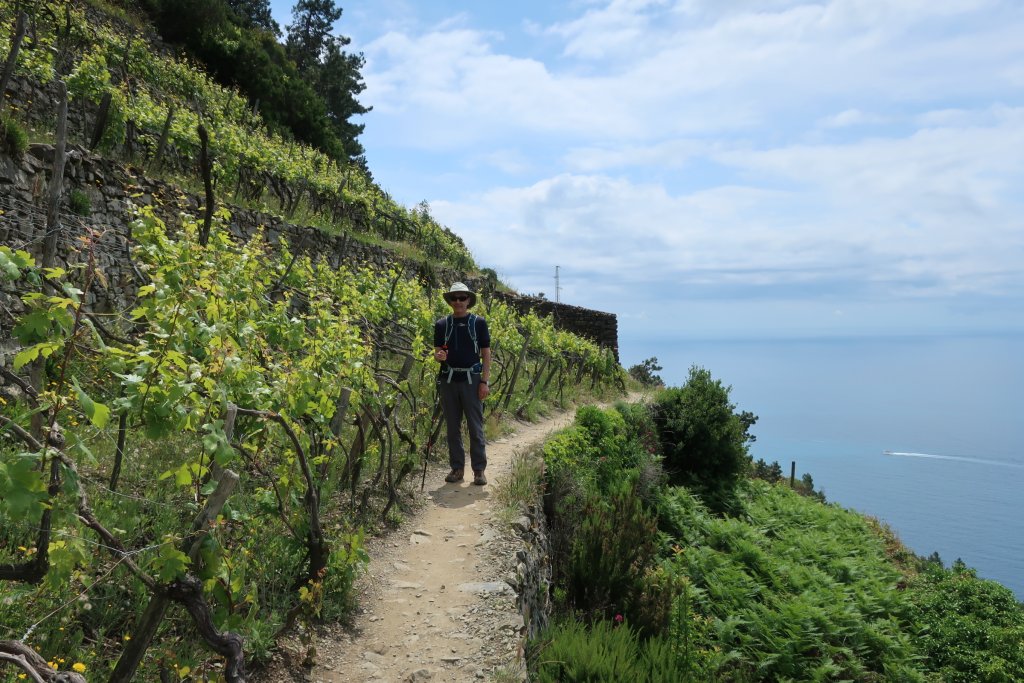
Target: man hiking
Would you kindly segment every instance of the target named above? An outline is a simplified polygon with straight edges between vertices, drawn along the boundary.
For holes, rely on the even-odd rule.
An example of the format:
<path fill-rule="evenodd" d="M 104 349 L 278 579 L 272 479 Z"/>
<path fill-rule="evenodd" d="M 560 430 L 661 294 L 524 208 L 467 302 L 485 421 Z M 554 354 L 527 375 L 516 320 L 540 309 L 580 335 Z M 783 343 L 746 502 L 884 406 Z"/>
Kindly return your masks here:
<path fill-rule="evenodd" d="M 489 330 L 485 319 L 469 312 L 476 302 L 476 295 L 464 283 L 456 282 L 442 296 L 452 309 L 452 314 L 436 320 L 434 328 L 434 358 L 441 363 L 437 380 L 441 403 L 446 422 L 451 472 L 445 478 L 445 482 L 454 483 L 464 480 L 465 454 L 461 432 L 463 415 L 467 421 L 470 443 L 470 462 L 474 475 L 472 484 L 485 485 L 486 453 L 483 417 L 483 400 L 490 394 L 489 385 L 491 358 Z"/>

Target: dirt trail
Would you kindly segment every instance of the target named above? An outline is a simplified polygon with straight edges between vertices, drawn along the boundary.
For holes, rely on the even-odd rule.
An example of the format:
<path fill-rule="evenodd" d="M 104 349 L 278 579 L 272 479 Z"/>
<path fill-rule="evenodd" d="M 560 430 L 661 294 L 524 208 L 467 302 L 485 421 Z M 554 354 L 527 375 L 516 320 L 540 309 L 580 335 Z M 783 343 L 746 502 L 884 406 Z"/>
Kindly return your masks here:
<path fill-rule="evenodd" d="M 454 485 L 443 482 L 447 468 L 428 471 L 421 508 L 395 532 L 370 544 L 370 567 L 358 584 L 360 608 L 351 629 L 336 628 L 319 636 L 317 666 L 311 671 L 298 671 L 287 657 L 278 657 L 263 681 L 301 681 L 330 682 L 369 681 L 392 683 L 431 681 L 522 681 L 521 640 L 522 620 L 516 609 L 512 588 L 516 543 L 511 530 L 493 520 L 492 495 L 509 474 L 513 456 L 571 423 L 575 412 L 571 410 L 534 424 L 517 423 L 515 432 L 488 444 L 488 486 L 473 486 L 470 479 Z"/>

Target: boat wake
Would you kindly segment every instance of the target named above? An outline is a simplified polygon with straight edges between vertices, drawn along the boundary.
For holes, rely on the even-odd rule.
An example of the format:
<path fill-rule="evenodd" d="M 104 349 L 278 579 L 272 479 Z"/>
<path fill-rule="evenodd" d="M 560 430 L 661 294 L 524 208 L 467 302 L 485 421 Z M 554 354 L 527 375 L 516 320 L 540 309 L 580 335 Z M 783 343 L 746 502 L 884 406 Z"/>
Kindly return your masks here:
<path fill-rule="evenodd" d="M 1024 465 L 1007 461 L 987 459 L 968 456 L 931 454 L 926 453 L 908 452 L 904 452 L 885 450 L 882 455 L 946 460 L 1007 467 L 1018 469 L 1024 469 Z"/>

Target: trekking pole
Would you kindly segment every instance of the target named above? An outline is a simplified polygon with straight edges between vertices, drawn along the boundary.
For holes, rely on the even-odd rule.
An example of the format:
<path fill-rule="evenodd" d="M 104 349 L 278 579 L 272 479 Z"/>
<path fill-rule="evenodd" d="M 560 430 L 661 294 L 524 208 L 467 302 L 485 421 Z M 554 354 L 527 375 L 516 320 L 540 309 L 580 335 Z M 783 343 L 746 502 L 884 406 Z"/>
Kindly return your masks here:
<path fill-rule="evenodd" d="M 430 429 L 423 456 L 423 466 L 421 478 L 421 493 L 425 487 L 425 481 L 429 457 L 429 455 L 440 431 L 441 421 L 438 419 L 441 413 L 441 405 L 439 391 L 436 398 L 433 414 L 430 423 Z"/>
<path fill-rule="evenodd" d="M 442 409 L 439 384 L 435 381 L 435 401 L 433 414 L 431 418 L 428 436 L 423 457 L 423 468 L 421 478 L 421 493 L 425 487 L 425 480 L 430 452 L 437 438 L 439 431 L 440 423 L 437 421 Z M 445 353 L 445 357 L 442 362 L 446 361 L 448 346 L 446 342 L 439 348 Z"/>

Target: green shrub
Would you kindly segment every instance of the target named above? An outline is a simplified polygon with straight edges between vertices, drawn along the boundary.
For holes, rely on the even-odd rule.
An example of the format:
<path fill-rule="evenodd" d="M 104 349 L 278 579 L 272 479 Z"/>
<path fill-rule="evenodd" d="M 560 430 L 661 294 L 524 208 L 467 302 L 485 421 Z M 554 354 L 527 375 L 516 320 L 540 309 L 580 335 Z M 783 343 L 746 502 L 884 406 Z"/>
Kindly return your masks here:
<path fill-rule="evenodd" d="M 2 142 L 4 150 L 13 157 L 19 157 L 23 155 L 27 149 L 28 145 L 28 134 L 22 126 L 15 119 L 8 117 L 2 117 L 0 120 L 0 127 L 3 137 Z"/>
<path fill-rule="evenodd" d="M 593 618 L 627 610 L 636 626 L 655 633 L 666 629 L 672 604 L 671 581 L 650 580 L 645 586 L 645 573 L 654 571 L 658 545 L 655 516 L 644 509 L 644 501 L 650 501 L 663 478 L 654 453 L 653 429 L 647 408 L 607 410 L 586 406 L 579 409 L 575 424 L 548 441 L 543 448 L 545 463 L 545 510 L 550 524 L 550 556 L 564 608 L 583 612 Z"/>
<path fill-rule="evenodd" d="M 331 620 L 337 620 L 348 615 L 355 606 L 354 583 L 369 561 L 369 557 L 364 547 L 365 533 L 361 528 L 340 533 L 333 545 L 324 582 L 324 602 L 319 616 Z"/>
<path fill-rule="evenodd" d="M 925 659 L 928 670 L 935 672 L 947 683 L 1024 681 L 1024 607 L 1009 589 L 995 582 L 980 579 L 961 562 L 956 562 L 950 570 L 932 562 L 908 587 L 911 605 L 907 619 L 914 625 L 916 645 Z"/>
<path fill-rule="evenodd" d="M 746 413 L 740 416 L 729 399 L 731 388 L 723 385 L 720 380 L 713 380 L 708 370 L 694 366 L 684 387 L 665 389 L 654 401 L 653 412 L 665 468 L 672 484 L 696 487 L 712 509 L 722 511 L 735 507 L 734 489 L 749 462 L 746 443 L 750 439 L 746 429 L 757 418 Z"/>
<path fill-rule="evenodd" d="M 569 608 L 590 618 L 610 618 L 623 613 L 649 633 L 667 629 L 672 600 L 672 595 L 658 596 L 659 591 L 651 591 L 650 574 L 654 572 L 658 551 L 656 518 L 644 507 L 631 482 L 621 482 L 605 497 L 592 496 L 587 500 L 564 573 L 556 574 L 556 582 L 564 587 Z"/>
<path fill-rule="evenodd" d="M 557 434 L 545 443 L 542 450 L 544 462 L 544 491 L 543 498 L 544 510 L 549 526 L 549 553 L 552 565 L 556 568 L 565 565 L 571 551 L 578 526 L 582 518 L 583 503 L 590 485 L 586 480 L 588 470 L 583 467 L 591 447 L 587 431 L 578 425 L 573 425 Z"/>
<path fill-rule="evenodd" d="M 576 415 L 576 423 L 586 429 L 589 434 L 591 442 L 601 454 L 607 454 L 621 450 L 625 441 L 625 422 L 621 414 L 616 411 L 607 411 L 591 405 L 586 405 L 579 408 Z"/>
<path fill-rule="evenodd" d="M 617 401 L 613 407 L 622 417 L 628 442 L 632 442 L 644 452 L 652 456 L 658 454 L 658 438 L 651 407 L 648 403 Z"/>
<path fill-rule="evenodd" d="M 91 211 L 91 201 L 88 195 L 83 190 L 75 189 L 69 194 L 68 205 L 71 212 L 77 215 L 85 217 L 90 215 Z"/>
<path fill-rule="evenodd" d="M 626 443 L 623 450 L 622 466 L 637 470 L 637 491 L 644 501 L 652 505 L 657 491 L 664 487 L 667 479 L 662 464 L 657 434 L 650 405 L 643 403 L 628 403 L 621 401 L 615 404 L 615 409 L 622 415 L 625 426 Z"/>
<path fill-rule="evenodd" d="M 754 478 L 762 479 L 771 483 L 776 483 L 782 480 L 784 475 L 780 464 L 776 460 L 769 464 L 764 459 L 758 459 L 752 466 L 750 476 Z"/>
<path fill-rule="evenodd" d="M 575 424 L 544 445 L 544 454 L 551 484 L 562 475 L 571 477 L 579 488 L 592 492 L 606 492 L 617 482 L 633 477 L 635 473 L 650 470 L 643 478 L 643 493 L 646 498 L 650 488 L 661 482 L 661 473 L 657 453 L 657 441 L 649 411 L 645 406 L 634 407 L 623 404 L 615 409 L 603 410 L 589 405 L 578 409 Z"/>
<path fill-rule="evenodd" d="M 584 468 L 595 452 L 589 433 L 586 429 L 579 425 L 574 424 L 556 435 L 545 443 L 543 449 L 543 455 L 549 476 L 555 476 L 564 472 L 575 473 Z"/>
<path fill-rule="evenodd" d="M 590 459 L 586 464 L 589 471 L 588 480 L 594 483 L 595 490 L 603 492 L 607 491 L 617 482 L 623 479 L 624 471 L 636 465 L 636 453 L 632 452 L 626 436 L 626 426 L 622 415 L 614 410 L 602 410 L 593 406 L 583 406 L 577 411 L 576 422 L 588 432 L 591 444 Z"/>
<path fill-rule="evenodd" d="M 585 681 L 592 682 L 671 683 L 693 680 L 686 672 L 686 662 L 682 661 L 669 642 L 656 638 L 643 641 L 627 623 L 600 621 L 590 627 L 575 621 L 569 620 L 551 626 L 537 639 L 528 644 L 528 665 L 531 671 L 530 679 L 541 683 L 554 682 L 564 683 Z"/>

